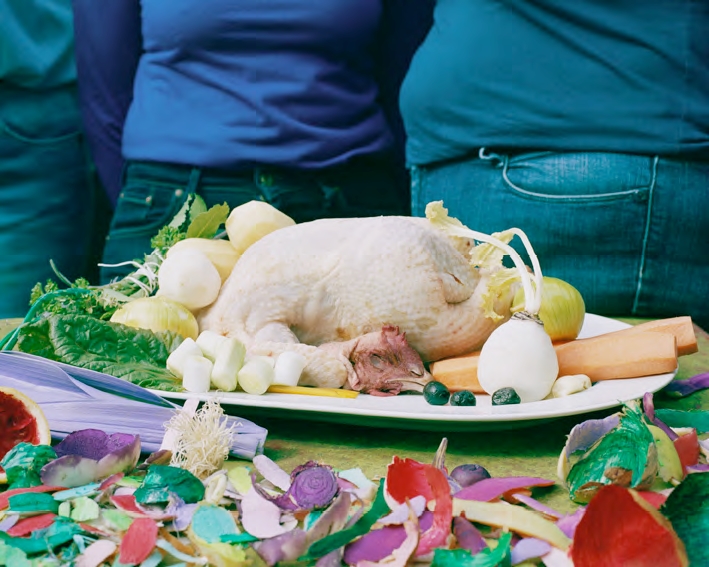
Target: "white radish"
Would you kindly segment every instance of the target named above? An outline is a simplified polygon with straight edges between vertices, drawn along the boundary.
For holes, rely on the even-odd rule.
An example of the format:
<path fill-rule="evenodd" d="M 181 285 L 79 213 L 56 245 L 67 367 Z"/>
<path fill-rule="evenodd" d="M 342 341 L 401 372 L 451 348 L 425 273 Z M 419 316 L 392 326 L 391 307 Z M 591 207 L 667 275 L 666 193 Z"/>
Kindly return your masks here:
<path fill-rule="evenodd" d="M 262 357 L 256 357 L 249 360 L 238 373 L 238 384 L 244 391 L 250 394 L 260 395 L 265 393 L 273 382 L 274 376 L 274 368 Z"/>
<path fill-rule="evenodd" d="M 192 248 L 188 248 L 169 255 L 160 266 L 158 274 L 159 296 L 166 297 L 181 304 L 190 310 L 195 311 L 209 305 L 215 301 L 221 288 L 222 281 L 217 269 L 202 251 Z"/>
<path fill-rule="evenodd" d="M 225 338 L 217 350 L 211 375 L 211 383 L 217 389 L 224 391 L 232 391 L 236 389 L 238 373 L 244 364 L 245 348 L 241 342 L 233 338 Z"/>
<path fill-rule="evenodd" d="M 277 385 L 296 386 L 297 385 L 307 362 L 304 356 L 298 353 L 290 351 L 285 351 L 278 356 L 275 363 L 274 372 L 274 379 L 273 384 Z"/>
<path fill-rule="evenodd" d="M 184 368 L 183 381 L 183 387 L 188 391 L 194 393 L 204 393 L 209 391 L 210 387 L 213 364 L 210 360 L 202 356 L 193 356 L 186 357 Z"/>
<path fill-rule="evenodd" d="M 548 395 L 558 375 L 558 361 L 550 338 L 545 331 L 540 321 L 529 316 L 519 316 L 515 314 L 512 319 L 502 325 L 492 333 L 483 346 L 478 363 L 478 379 L 483 389 L 490 394 L 504 387 L 511 387 L 517 392 L 522 403 L 542 400 Z"/>
<path fill-rule="evenodd" d="M 215 332 L 206 330 L 206 331 L 201 332 L 197 338 L 196 343 L 201 349 L 205 357 L 213 361 L 216 359 L 218 349 L 228 338 Z"/>
<path fill-rule="evenodd" d="M 200 348 L 194 340 L 190 338 L 187 338 L 170 354 L 166 362 L 167 369 L 179 378 L 183 377 L 186 359 L 190 356 L 202 356 L 202 352 Z"/>
<path fill-rule="evenodd" d="M 523 403 L 542 400 L 550 393 L 552 386 L 558 375 L 558 360 L 550 338 L 545 331 L 538 315 L 541 305 L 543 278 L 539 261 L 526 235 L 520 229 L 514 228 L 510 230 L 521 239 L 532 263 L 534 283 L 520 255 L 509 245 L 492 236 L 469 229 L 457 220 L 449 218 L 440 201 L 427 204 L 426 215 L 433 224 L 448 234 L 489 243 L 501 249 L 510 256 L 519 274 L 524 291 L 525 309 L 495 329 L 482 347 L 478 365 L 478 378 L 483 389 L 491 395 L 500 388 L 509 387 L 516 391 Z"/>

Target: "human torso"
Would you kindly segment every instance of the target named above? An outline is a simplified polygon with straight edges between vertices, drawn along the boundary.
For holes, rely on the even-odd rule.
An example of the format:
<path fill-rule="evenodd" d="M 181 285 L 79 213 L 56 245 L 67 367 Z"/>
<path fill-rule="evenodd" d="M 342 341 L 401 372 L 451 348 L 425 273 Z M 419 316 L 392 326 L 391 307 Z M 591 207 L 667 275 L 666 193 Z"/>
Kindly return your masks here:
<path fill-rule="evenodd" d="M 497 148 L 596 151 L 668 155 L 709 155 L 709 3 L 689 0 L 576 0 L 567 3 L 554 0 L 438 0 L 434 26 L 413 60 L 401 93 L 402 114 L 407 128 L 409 161 L 417 165 L 465 156 L 483 146 Z"/>
<path fill-rule="evenodd" d="M 265 163 L 278 166 L 314 169 L 342 163 L 350 157 L 385 151 L 391 143 L 391 135 L 377 100 L 378 91 L 373 72 L 376 41 L 381 12 L 381 0 L 333 0 L 326 2 L 307 2 L 300 0 L 213 0 L 205 3 L 192 0 L 142 0 L 142 25 L 144 50 L 135 79 L 134 98 L 125 126 L 123 148 L 126 158 L 154 161 L 174 161 L 196 165 L 233 168 Z"/>

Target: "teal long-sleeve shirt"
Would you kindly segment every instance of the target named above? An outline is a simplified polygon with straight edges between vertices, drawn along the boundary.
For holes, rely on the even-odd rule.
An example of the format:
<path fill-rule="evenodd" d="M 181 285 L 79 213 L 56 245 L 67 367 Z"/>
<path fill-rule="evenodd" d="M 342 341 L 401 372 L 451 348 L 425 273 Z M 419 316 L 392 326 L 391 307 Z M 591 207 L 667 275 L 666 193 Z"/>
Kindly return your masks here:
<path fill-rule="evenodd" d="M 73 44 L 73 21 L 71 0 L 1 0 L 0 5 L 0 89 L 3 83 L 16 87 L 31 89 L 48 89 L 67 85 L 76 81 L 76 74 Z"/>

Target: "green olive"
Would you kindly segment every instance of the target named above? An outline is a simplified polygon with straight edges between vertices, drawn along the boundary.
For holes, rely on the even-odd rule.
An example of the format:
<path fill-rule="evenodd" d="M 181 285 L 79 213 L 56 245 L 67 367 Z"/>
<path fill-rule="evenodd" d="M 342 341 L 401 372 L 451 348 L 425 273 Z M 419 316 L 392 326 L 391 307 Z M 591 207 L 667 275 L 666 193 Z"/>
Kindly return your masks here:
<path fill-rule="evenodd" d="M 513 388 L 509 387 L 505 387 L 499 389 L 493 393 L 492 398 L 492 405 L 501 405 L 520 404 L 521 400 L 518 394 Z"/>
<path fill-rule="evenodd" d="M 450 402 L 451 406 L 476 406 L 476 399 L 475 395 L 471 392 L 467 390 L 461 390 L 451 395 Z"/>
<path fill-rule="evenodd" d="M 430 405 L 445 405 L 448 401 L 450 397 L 450 393 L 447 387 L 439 381 L 432 381 L 427 383 L 423 391 L 424 398 Z"/>

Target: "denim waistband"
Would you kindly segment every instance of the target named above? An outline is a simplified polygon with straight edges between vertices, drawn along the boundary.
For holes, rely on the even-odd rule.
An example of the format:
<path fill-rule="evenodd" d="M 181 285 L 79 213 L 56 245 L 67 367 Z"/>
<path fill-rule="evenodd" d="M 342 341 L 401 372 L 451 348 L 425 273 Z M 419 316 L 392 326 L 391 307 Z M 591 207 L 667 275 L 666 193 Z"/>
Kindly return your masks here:
<path fill-rule="evenodd" d="M 291 180 L 316 181 L 329 184 L 336 184 L 353 175 L 369 172 L 376 175 L 384 168 L 388 169 L 394 166 L 393 156 L 385 154 L 357 157 L 343 164 L 321 169 L 298 169 L 264 164 L 244 167 L 236 169 L 226 169 L 171 163 L 164 163 L 141 161 L 128 161 L 124 169 L 124 178 L 139 177 L 144 180 L 188 185 L 198 179 L 200 183 L 212 186 L 229 186 L 235 182 L 252 180 L 263 183 L 264 178 L 287 178 Z"/>

